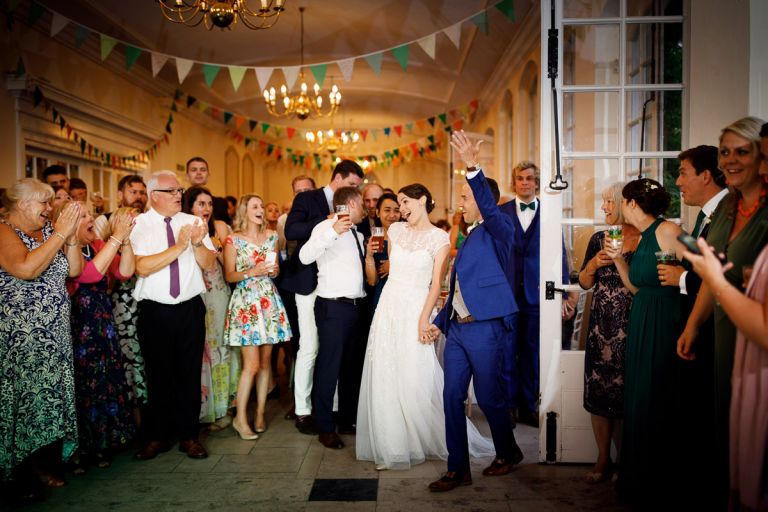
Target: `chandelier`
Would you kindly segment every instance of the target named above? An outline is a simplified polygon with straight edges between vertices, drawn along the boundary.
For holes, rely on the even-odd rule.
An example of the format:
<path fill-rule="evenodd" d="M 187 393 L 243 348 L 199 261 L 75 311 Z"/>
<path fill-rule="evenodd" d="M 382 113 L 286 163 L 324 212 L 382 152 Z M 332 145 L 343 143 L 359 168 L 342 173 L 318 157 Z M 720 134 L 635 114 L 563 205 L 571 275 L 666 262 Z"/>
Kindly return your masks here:
<path fill-rule="evenodd" d="M 360 139 L 360 134 L 356 131 L 338 131 L 334 130 L 332 124 L 330 129 L 325 131 L 321 130 L 306 132 L 305 137 L 306 142 L 316 151 L 326 151 L 332 155 L 339 150 L 350 151 L 354 149 Z"/>
<path fill-rule="evenodd" d="M 336 85 L 332 84 L 331 90 L 328 96 L 330 106 L 327 112 L 323 112 L 323 99 L 320 93 L 320 87 L 316 82 L 313 88 L 314 97 L 309 97 L 307 84 L 304 79 L 304 23 L 303 19 L 304 7 L 299 7 L 301 22 L 300 40 L 301 60 L 299 79 L 300 87 L 299 95 L 288 95 L 288 88 L 285 83 L 280 88 L 282 99 L 282 110 L 278 110 L 275 88 L 265 89 L 263 94 L 267 111 L 272 115 L 278 117 L 296 117 L 303 120 L 311 116 L 318 117 L 332 116 L 338 110 L 341 99 L 341 94 Z"/>
<path fill-rule="evenodd" d="M 231 29 L 231 26 L 237 23 L 238 19 L 247 27 L 254 30 L 267 29 L 273 26 L 277 21 L 284 8 L 285 0 L 260 0 L 260 7 L 252 11 L 247 4 L 247 0 L 231 0 L 217 1 L 195 0 L 155 0 L 160 6 L 163 16 L 171 22 L 180 23 L 193 27 L 202 23 L 209 31 L 214 27 Z"/>

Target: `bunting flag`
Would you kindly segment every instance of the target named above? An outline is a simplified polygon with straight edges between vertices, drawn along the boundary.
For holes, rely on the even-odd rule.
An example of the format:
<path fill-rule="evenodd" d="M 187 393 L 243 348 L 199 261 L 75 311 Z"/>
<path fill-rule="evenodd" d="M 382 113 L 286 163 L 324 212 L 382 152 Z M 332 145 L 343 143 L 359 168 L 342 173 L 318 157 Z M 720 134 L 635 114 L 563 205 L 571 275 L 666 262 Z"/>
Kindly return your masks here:
<path fill-rule="evenodd" d="M 212 87 L 213 83 L 221 68 L 220 66 L 212 64 L 202 64 L 202 67 L 204 75 L 205 82 L 208 88 Z"/>
<path fill-rule="evenodd" d="M 402 137 L 402 127 L 401 125 L 397 125 L 393 127 L 398 136 Z"/>
<path fill-rule="evenodd" d="M 84 42 L 89 38 L 90 34 L 90 30 L 78 24 L 75 27 L 75 46 L 79 49 Z"/>
<path fill-rule="evenodd" d="M 177 58 L 176 59 L 176 64 L 179 82 L 181 84 L 189 73 L 193 64 L 193 61 L 185 59 Z"/>
<path fill-rule="evenodd" d="M 157 75 L 164 66 L 168 59 L 168 55 L 161 54 L 151 53 L 151 64 L 153 77 L 156 77 Z"/>
<path fill-rule="evenodd" d="M 296 132 L 296 128 L 291 127 L 287 127 L 286 130 L 287 136 L 290 141 Z"/>
<path fill-rule="evenodd" d="M 435 34 L 432 34 L 417 41 L 419 45 L 430 58 L 434 60 L 435 58 L 436 36 Z"/>
<path fill-rule="evenodd" d="M 320 65 L 316 65 L 310 66 L 310 70 L 315 78 L 318 85 L 322 88 L 327 70 L 327 64 L 322 64 Z"/>
<path fill-rule="evenodd" d="M 286 67 L 282 68 L 285 79 L 285 84 L 288 90 L 291 90 L 296 81 L 300 71 L 300 66 L 293 66 L 291 67 Z"/>
<path fill-rule="evenodd" d="M 240 66 L 228 66 L 229 75 L 234 89 L 236 91 L 238 90 L 244 77 L 247 68 Z"/>
<path fill-rule="evenodd" d="M 348 82 L 351 80 L 355 60 L 354 56 L 353 58 L 346 59 L 338 61 L 337 64 L 345 81 Z"/>
<path fill-rule="evenodd" d="M 457 49 L 460 48 L 461 27 L 461 23 L 457 23 L 443 30 L 445 34 L 451 41 Z"/>
<path fill-rule="evenodd" d="M 254 120 L 249 120 L 249 128 L 252 133 L 254 129 L 257 126 L 258 122 Z"/>
<path fill-rule="evenodd" d="M 117 43 L 117 40 L 104 34 L 100 34 L 100 50 L 101 60 L 104 61 L 109 55 L 112 51 L 114 47 Z"/>
<path fill-rule="evenodd" d="M 259 86 L 260 91 L 266 90 L 270 78 L 273 72 L 273 68 L 255 68 L 255 72 Z"/>
<path fill-rule="evenodd" d="M 380 75 L 381 71 L 382 59 L 383 54 L 377 53 L 365 57 L 366 62 L 370 65 L 376 75 Z"/>
<path fill-rule="evenodd" d="M 233 115 L 231 112 L 224 112 L 224 124 L 226 125 L 232 119 Z"/>
<path fill-rule="evenodd" d="M 391 128 L 389 127 L 385 127 L 383 130 L 385 136 L 389 137 L 390 136 Z"/>
<path fill-rule="evenodd" d="M 470 18 L 470 21 L 483 31 L 485 35 L 488 35 L 489 31 L 487 16 L 487 13 L 484 11 Z"/>
<path fill-rule="evenodd" d="M 62 15 L 57 13 L 53 13 L 51 24 L 50 33 L 50 37 L 54 37 L 65 28 L 69 21 L 70 20 Z"/>
<path fill-rule="evenodd" d="M 392 52 L 396 59 L 405 72 L 407 70 L 409 49 L 409 45 L 404 45 L 397 48 L 392 49 Z"/>
<path fill-rule="evenodd" d="M 124 49 L 125 55 L 125 59 L 126 69 L 130 70 L 135 63 L 139 56 L 141 55 L 142 51 L 141 49 L 131 46 L 126 45 Z"/>
<path fill-rule="evenodd" d="M 511 21 L 515 22 L 516 16 L 514 6 L 514 0 L 503 0 L 496 4 L 497 9 L 507 16 Z"/>

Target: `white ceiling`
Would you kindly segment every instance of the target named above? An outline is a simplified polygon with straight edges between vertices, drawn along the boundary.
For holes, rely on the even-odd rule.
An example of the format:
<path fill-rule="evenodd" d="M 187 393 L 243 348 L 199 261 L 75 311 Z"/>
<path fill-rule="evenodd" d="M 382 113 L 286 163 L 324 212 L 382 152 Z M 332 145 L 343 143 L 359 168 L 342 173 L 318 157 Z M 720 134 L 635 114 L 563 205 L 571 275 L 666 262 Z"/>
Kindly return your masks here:
<path fill-rule="evenodd" d="M 448 27 L 499 1 L 475 0 L 287 0 L 286 9 L 275 26 L 266 30 L 250 30 L 239 23 L 231 30 L 206 30 L 201 26 L 191 28 L 166 21 L 154 0 L 91 0 L 71 1 L 37 0 L 42 4 L 76 22 L 130 44 L 172 56 L 225 65 L 254 66 L 294 66 L 300 63 L 300 20 L 298 6 L 305 6 L 305 65 L 343 59 L 380 51 L 419 39 Z M 373 128 L 402 124 L 441 113 L 477 98 L 519 26 L 494 7 L 488 10 L 489 36 L 470 22 L 463 23 L 459 50 L 444 34 L 438 34 L 434 61 L 416 44 L 410 46 L 408 69 L 404 72 L 390 51 L 384 54 L 381 74 L 377 76 L 363 58 L 356 60 L 351 81 L 345 82 L 336 64 L 328 65 L 325 89 L 331 76 L 342 92 L 342 107 L 336 119 L 336 127 Z M 248 118 L 269 121 L 255 74 L 249 71 L 236 93 L 225 69 L 220 72 L 211 89 L 206 86 L 200 66 L 195 66 L 180 87 L 184 92 L 216 106 Z M 326 127 L 327 122 L 271 119 L 274 123 L 301 128 Z M 157 78 L 175 86 L 179 85 L 175 66 L 167 63 Z M 522 19 L 534 0 L 514 0 L 517 19 Z M 282 71 L 276 70 L 269 83 L 277 88 L 283 81 Z M 150 69 L 150 57 L 143 54 L 136 65 Z"/>

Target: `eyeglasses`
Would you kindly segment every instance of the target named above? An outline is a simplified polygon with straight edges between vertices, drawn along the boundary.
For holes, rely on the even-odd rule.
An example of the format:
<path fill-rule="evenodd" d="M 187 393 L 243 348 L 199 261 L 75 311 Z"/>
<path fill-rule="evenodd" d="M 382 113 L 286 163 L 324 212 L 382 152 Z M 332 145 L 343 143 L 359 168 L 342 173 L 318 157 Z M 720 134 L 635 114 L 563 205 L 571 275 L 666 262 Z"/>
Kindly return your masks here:
<path fill-rule="evenodd" d="M 183 188 L 175 188 L 171 189 L 156 189 L 152 191 L 155 192 L 161 192 L 166 193 L 172 195 L 183 195 L 185 189 Z"/>

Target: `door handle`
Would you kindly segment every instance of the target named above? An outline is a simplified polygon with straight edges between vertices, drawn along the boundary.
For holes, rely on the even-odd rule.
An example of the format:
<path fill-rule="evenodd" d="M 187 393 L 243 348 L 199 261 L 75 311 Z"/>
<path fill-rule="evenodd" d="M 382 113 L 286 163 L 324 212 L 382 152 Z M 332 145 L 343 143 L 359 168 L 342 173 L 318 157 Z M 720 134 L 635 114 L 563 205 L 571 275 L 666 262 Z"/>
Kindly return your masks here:
<path fill-rule="evenodd" d="M 545 281 L 545 300 L 554 300 L 555 292 L 563 293 L 563 294 L 568 292 L 563 289 L 555 287 L 555 281 Z"/>

